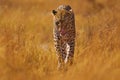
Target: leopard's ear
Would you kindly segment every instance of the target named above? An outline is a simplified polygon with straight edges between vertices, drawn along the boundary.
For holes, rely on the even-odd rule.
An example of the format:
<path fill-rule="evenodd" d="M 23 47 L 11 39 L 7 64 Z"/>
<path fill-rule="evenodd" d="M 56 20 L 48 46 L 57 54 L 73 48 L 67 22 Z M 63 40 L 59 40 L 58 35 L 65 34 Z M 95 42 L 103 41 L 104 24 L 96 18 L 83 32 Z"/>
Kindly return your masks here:
<path fill-rule="evenodd" d="M 56 10 L 52 10 L 52 14 L 55 15 L 57 14 L 57 11 Z"/>
<path fill-rule="evenodd" d="M 66 9 L 67 11 L 71 11 L 72 13 L 72 9 L 69 4 L 68 6 L 67 4 Z"/>
<path fill-rule="evenodd" d="M 68 11 L 72 12 L 74 10 L 71 9 Z"/>

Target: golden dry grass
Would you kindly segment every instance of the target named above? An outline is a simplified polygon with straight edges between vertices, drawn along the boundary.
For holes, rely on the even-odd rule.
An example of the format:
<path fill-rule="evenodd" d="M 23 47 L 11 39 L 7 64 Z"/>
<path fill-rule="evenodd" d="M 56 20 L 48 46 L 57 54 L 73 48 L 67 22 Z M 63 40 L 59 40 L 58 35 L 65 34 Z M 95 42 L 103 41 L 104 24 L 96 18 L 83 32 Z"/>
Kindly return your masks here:
<path fill-rule="evenodd" d="M 21 0 L 0 0 L 0 80 L 75 80 L 120 80 L 120 24 L 120 0 L 81 0 L 77 1 L 73 0 Z M 61 4 L 67 4 L 71 5 L 75 13 L 76 27 L 77 34 L 76 43 L 74 62 L 73 66 L 69 67 L 68 71 L 62 72 L 57 71 L 56 67 L 57 65 L 57 60 L 54 47 L 53 40 L 52 32 L 53 26 L 51 11 L 52 10 L 58 7 Z"/>

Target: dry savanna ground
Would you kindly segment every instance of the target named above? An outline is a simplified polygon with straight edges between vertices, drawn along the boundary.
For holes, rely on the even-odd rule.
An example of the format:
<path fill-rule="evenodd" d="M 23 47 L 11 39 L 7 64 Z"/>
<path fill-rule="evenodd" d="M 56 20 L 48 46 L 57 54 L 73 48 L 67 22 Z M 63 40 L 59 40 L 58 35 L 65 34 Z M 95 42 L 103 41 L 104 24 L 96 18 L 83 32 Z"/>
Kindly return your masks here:
<path fill-rule="evenodd" d="M 0 0 L 0 80 L 120 80 L 120 0 Z M 55 9 L 61 4 L 67 4 L 71 5 L 75 13 L 76 27 L 77 34 L 76 35 L 76 44 L 75 51 L 74 64 L 66 71 L 57 71 L 56 66 L 57 68 L 57 60 L 54 47 L 52 30 L 53 28 L 53 18 L 51 14 L 51 10 Z"/>

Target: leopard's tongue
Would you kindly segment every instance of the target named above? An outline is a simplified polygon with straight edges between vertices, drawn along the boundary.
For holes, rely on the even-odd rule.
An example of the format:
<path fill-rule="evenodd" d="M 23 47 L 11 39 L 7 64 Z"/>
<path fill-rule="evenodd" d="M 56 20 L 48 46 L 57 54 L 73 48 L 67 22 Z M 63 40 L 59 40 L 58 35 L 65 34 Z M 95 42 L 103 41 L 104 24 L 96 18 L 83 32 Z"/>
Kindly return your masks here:
<path fill-rule="evenodd" d="M 66 31 L 63 29 L 61 29 L 60 32 L 61 35 L 65 35 Z"/>

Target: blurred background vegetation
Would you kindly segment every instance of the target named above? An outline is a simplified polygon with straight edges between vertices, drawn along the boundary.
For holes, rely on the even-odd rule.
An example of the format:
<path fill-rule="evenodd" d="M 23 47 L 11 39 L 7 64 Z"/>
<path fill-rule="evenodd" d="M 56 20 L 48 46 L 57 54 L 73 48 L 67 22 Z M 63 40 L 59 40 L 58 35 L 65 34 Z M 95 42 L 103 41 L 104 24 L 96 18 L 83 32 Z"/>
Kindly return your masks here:
<path fill-rule="evenodd" d="M 74 80 L 72 79 L 79 80 L 119 80 L 120 78 L 119 73 L 120 75 L 120 19 L 120 0 L 65 0 L 0 0 L 0 80 L 56 80 Z M 69 4 L 73 9 L 75 14 L 76 28 L 77 33 L 76 36 L 76 45 L 75 50 L 74 65 L 69 68 L 67 72 L 58 72 L 56 68 L 57 64 L 57 60 L 53 40 L 53 18 L 51 14 L 51 10 L 55 9 L 62 4 Z"/>

